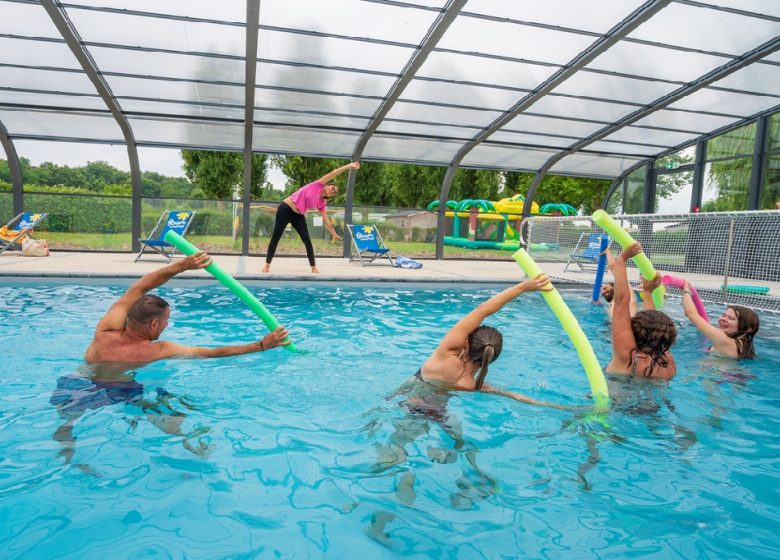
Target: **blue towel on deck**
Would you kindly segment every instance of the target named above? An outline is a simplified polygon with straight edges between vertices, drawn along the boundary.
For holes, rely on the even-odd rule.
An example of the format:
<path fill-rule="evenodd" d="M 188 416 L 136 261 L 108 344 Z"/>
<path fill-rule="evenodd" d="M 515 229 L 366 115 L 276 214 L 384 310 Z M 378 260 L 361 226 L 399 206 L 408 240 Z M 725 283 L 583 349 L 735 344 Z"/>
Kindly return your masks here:
<path fill-rule="evenodd" d="M 423 266 L 421 262 L 402 256 L 395 256 L 395 267 L 398 267 L 408 269 L 419 269 Z"/>

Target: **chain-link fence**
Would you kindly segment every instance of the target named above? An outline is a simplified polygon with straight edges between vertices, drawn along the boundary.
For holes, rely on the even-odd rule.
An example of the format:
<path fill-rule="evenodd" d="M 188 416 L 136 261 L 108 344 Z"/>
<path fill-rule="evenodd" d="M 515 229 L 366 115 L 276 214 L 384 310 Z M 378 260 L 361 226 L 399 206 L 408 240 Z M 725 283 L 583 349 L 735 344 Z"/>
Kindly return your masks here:
<path fill-rule="evenodd" d="M 656 214 L 615 216 L 616 220 L 638 240 L 658 271 L 686 278 L 695 286 L 703 299 L 715 302 L 746 305 L 780 312 L 780 211 L 737 212 L 661 215 Z M 535 217 L 528 220 L 529 250 L 537 262 L 562 264 L 560 271 L 570 279 L 593 282 L 598 256 L 598 238 L 602 231 L 586 217 Z M 671 289 L 670 295 L 680 295 Z"/>

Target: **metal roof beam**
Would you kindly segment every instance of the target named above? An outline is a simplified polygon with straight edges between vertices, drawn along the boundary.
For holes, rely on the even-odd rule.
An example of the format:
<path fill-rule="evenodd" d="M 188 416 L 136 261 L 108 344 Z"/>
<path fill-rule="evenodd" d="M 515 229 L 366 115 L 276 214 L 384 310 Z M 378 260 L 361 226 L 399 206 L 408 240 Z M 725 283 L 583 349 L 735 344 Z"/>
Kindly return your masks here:
<path fill-rule="evenodd" d="M 531 93 L 527 95 L 458 151 L 446 173 L 440 194 L 436 251 L 436 259 L 442 259 L 446 203 L 450 188 L 459 164 L 468 153 L 494 133 L 573 75 L 657 13 L 669 4 L 672 0 L 652 0 L 644 4 L 629 16 L 613 28 L 603 37 L 596 41 L 583 51 L 568 64 L 557 71 Z"/>
<path fill-rule="evenodd" d="M 131 178 L 132 200 L 132 220 L 131 231 L 133 252 L 138 251 L 140 247 L 141 227 L 141 176 L 140 165 L 134 135 L 129 123 L 115 99 L 108 85 L 100 74 L 93 59 L 81 41 L 80 37 L 61 6 L 54 0 L 41 0 L 41 3 L 68 46 L 80 64 L 84 72 L 93 84 L 119 126 L 122 132 L 128 153 Z"/>
<path fill-rule="evenodd" d="M 568 155 L 574 154 L 586 146 L 605 137 L 614 132 L 685 97 L 730 74 L 780 49 L 780 37 L 776 37 L 724 65 L 705 74 L 698 79 L 660 98 L 653 103 L 621 119 L 612 125 L 601 130 L 549 159 L 540 169 L 540 173 L 531 184 L 524 206 L 524 215 L 530 215 L 531 203 L 541 180 L 553 165 Z"/>
<path fill-rule="evenodd" d="M 247 0 L 246 8 L 245 93 L 244 143 L 243 156 L 243 205 L 242 228 L 242 255 L 249 255 L 250 231 L 250 222 L 253 148 L 255 90 L 258 46 L 258 29 L 260 5 L 260 0 Z"/>
<path fill-rule="evenodd" d="M 8 130 L 0 120 L 0 144 L 3 146 L 8 164 L 12 185 L 12 197 L 13 215 L 17 215 L 23 212 L 23 181 L 19 157 L 14 144 L 8 133 Z"/>
<path fill-rule="evenodd" d="M 387 94 L 380 106 L 376 110 L 364 132 L 360 136 L 353 150 L 352 161 L 360 161 L 364 150 L 369 140 L 408 85 L 446 31 L 454 21 L 467 0 L 448 0 L 443 12 L 436 19 L 421 42 L 418 48 L 405 66 L 400 75 Z M 345 216 L 345 224 L 350 224 L 352 220 L 352 205 L 357 172 L 355 169 L 350 169 L 347 182 Z M 343 238 L 343 256 L 348 257 L 351 249 L 347 234 Z"/>

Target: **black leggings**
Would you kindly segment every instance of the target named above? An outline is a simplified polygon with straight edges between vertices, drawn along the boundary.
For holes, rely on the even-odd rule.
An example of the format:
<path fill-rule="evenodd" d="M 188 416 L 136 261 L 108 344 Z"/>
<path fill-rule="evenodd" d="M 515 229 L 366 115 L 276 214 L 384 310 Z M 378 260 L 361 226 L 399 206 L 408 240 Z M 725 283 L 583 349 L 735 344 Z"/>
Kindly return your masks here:
<path fill-rule="evenodd" d="M 277 209 L 274 230 L 267 250 L 266 263 L 270 264 L 275 254 L 278 243 L 282 236 L 287 225 L 290 223 L 299 235 L 305 246 L 310 266 L 315 267 L 315 261 L 314 250 L 308 230 L 305 216 L 292 210 L 286 203 L 282 202 Z"/>

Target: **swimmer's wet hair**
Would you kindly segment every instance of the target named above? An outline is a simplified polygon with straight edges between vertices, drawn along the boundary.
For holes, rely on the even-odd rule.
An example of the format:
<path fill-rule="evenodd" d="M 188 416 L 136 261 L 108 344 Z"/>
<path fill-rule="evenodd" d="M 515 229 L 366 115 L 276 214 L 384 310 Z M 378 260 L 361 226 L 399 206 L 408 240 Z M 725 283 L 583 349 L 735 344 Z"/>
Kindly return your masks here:
<path fill-rule="evenodd" d="M 468 355 L 470 360 L 481 365 L 476 376 L 476 390 L 481 390 L 489 368 L 489 364 L 499 357 L 503 347 L 503 337 L 501 333 L 493 327 L 487 326 L 480 326 L 471 333 L 468 338 Z"/>
<path fill-rule="evenodd" d="M 128 313 L 128 321 L 141 325 L 145 325 L 155 318 L 162 318 L 169 305 L 164 299 L 154 295 L 144 295 L 135 302 L 131 307 Z"/>

